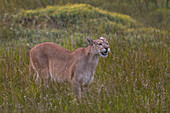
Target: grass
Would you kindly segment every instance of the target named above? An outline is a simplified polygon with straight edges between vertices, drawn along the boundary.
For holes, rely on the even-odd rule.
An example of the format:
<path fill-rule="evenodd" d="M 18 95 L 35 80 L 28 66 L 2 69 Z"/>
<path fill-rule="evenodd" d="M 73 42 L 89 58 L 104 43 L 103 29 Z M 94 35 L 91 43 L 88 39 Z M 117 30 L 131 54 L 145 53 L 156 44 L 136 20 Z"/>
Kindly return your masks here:
<path fill-rule="evenodd" d="M 106 33 L 105 34 L 106 28 L 96 24 L 99 29 L 97 30 L 91 30 L 87 23 L 82 21 L 85 26 L 75 30 L 69 27 L 53 28 L 31 28 L 19 25 L 15 20 L 10 20 L 9 16 L 9 20 L 4 23 L 0 23 L 2 29 L 0 32 L 0 75 L 0 112 L 37 112 L 35 113 L 44 112 L 110 112 L 169 112 L 169 51 L 169 37 L 166 33 L 150 32 L 151 33 L 143 32 L 130 32 L 125 34 L 113 31 Z M 96 39 L 102 35 L 105 35 L 110 44 L 111 52 L 107 58 L 100 58 L 93 83 L 90 86 L 87 95 L 88 96 L 76 101 L 74 97 L 71 93 L 71 85 L 67 86 L 66 84 L 50 83 L 48 88 L 43 87 L 42 83 L 36 84 L 31 75 L 30 77 L 28 72 L 29 64 L 29 54 L 30 48 L 39 43 L 47 41 L 50 41 L 62 46 L 70 50 L 74 50 L 80 47 L 87 47 L 86 37 Z M 104 25 L 104 27 L 108 25 L 107 21 Z M 120 30 L 115 28 L 116 30 Z"/>
<path fill-rule="evenodd" d="M 86 97 L 78 101 L 74 101 L 74 98 L 71 93 L 71 86 L 67 87 L 65 84 L 51 83 L 48 89 L 44 88 L 41 83 L 37 86 L 34 80 L 30 77 L 28 73 L 29 61 L 29 50 L 24 41 L 19 47 L 20 41 L 7 42 L 9 46 L 1 45 L 1 49 L 0 54 L 1 57 L 0 62 L 1 74 L 0 78 L 1 84 L 0 108 L 1 112 L 74 112 L 142 112 L 168 112 L 168 94 L 168 85 L 169 81 L 168 74 L 169 74 L 168 69 L 168 53 L 167 42 L 166 38 L 162 38 L 161 41 L 159 39 L 155 39 L 153 44 L 153 39 L 150 39 L 149 36 L 133 37 L 133 40 L 129 40 L 131 37 L 126 38 L 122 36 L 115 36 L 108 38 L 111 48 L 111 54 L 109 54 L 108 58 L 102 58 L 100 59 L 93 83 L 90 86 L 89 91 Z M 83 45 L 78 44 L 85 38 L 83 35 L 81 40 L 80 36 L 75 38 L 80 41 L 72 43 L 76 39 L 64 40 L 57 43 L 61 45 L 68 49 L 72 49 L 73 50 Z"/>

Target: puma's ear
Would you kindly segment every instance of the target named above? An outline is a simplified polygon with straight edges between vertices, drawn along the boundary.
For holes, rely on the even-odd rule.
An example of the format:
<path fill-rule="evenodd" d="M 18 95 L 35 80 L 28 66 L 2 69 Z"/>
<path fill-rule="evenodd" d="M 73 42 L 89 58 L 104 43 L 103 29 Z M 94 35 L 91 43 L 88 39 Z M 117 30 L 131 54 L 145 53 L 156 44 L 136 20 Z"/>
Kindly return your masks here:
<path fill-rule="evenodd" d="M 94 41 L 93 43 L 93 40 L 87 37 L 87 40 L 89 45 L 93 45 Z"/>
<path fill-rule="evenodd" d="M 106 41 L 106 38 L 102 37 L 100 37 L 101 40 Z"/>

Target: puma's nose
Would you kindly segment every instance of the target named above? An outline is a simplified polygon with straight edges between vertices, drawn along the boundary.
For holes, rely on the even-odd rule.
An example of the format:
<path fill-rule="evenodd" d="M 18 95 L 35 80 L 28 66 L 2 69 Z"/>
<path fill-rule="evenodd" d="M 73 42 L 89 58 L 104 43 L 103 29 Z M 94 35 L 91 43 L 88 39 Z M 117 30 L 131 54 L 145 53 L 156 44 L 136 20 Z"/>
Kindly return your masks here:
<path fill-rule="evenodd" d="M 110 48 L 104 48 L 103 51 L 104 52 L 106 53 L 110 51 Z"/>

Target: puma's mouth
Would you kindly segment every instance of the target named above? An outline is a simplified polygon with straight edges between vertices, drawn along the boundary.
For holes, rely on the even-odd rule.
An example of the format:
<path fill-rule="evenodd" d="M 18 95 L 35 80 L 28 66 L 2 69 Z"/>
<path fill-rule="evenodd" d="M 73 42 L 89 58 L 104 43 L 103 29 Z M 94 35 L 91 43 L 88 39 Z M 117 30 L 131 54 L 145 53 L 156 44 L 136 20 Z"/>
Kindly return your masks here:
<path fill-rule="evenodd" d="M 101 51 L 100 54 L 102 57 L 107 57 L 108 56 L 108 52 L 110 52 L 110 48 L 105 49 L 107 48 L 103 49 L 102 53 Z"/>
<path fill-rule="evenodd" d="M 108 52 L 107 51 L 105 52 L 100 52 L 100 55 L 103 57 L 107 57 L 108 56 Z"/>
<path fill-rule="evenodd" d="M 103 57 L 107 57 L 108 56 L 108 52 L 110 52 L 110 48 L 106 49 L 105 49 L 101 52 L 100 53 L 101 56 Z"/>

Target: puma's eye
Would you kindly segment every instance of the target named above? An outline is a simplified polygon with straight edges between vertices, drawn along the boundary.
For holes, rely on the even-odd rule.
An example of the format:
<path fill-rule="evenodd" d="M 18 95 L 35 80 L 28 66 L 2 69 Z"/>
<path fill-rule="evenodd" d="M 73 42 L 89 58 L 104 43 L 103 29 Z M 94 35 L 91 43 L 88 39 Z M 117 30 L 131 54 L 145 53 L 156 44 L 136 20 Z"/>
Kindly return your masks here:
<path fill-rule="evenodd" d="M 98 45 L 102 45 L 102 43 L 98 43 Z"/>

